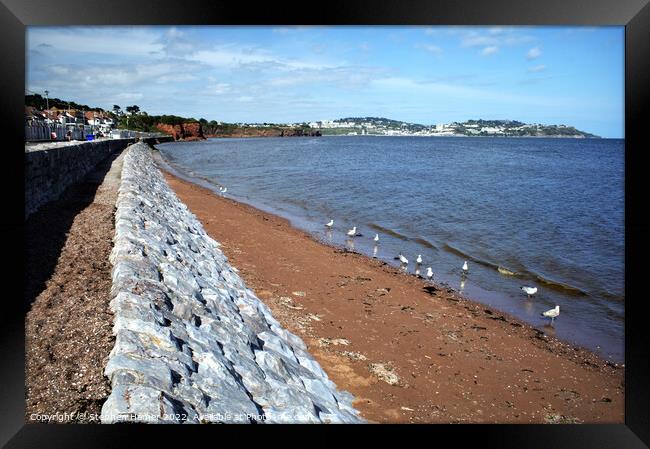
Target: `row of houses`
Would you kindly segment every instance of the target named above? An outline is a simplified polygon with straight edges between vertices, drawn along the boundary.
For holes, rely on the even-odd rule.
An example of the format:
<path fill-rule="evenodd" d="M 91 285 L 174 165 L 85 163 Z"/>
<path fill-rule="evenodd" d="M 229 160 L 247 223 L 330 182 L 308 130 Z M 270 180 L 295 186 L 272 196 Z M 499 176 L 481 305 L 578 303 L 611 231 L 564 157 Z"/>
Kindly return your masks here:
<path fill-rule="evenodd" d="M 115 126 L 115 122 L 108 113 L 101 111 L 85 111 L 73 109 L 59 109 L 55 107 L 48 109 L 40 110 L 32 106 L 25 106 L 25 120 L 27 126 L 51 126 L 58 125 L 75 126 L 75 125 L 82 126 L 87 125 L 107 134 Z"/>

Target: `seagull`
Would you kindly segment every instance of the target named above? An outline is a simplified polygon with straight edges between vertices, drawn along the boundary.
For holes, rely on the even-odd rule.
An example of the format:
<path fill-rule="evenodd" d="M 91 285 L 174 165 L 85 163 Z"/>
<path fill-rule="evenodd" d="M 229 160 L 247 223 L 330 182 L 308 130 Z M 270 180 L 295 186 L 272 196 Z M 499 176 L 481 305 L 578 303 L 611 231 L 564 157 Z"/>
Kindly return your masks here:
<path fill-rule="evenodd" d="M 553 322 L 554 318 L 558 316 L 559 316 L 560 310 L 560 306 L 556 304 L 555 308 L 546 311 L 541 314 L 542 316 L 551 318 L 551 322 Z"/>
<path fill-rule="evenodd" d="M 333 224 L 334 224 L 334 220 L 333 219 L 329 219 L 331 220 L 326 224 L 325 225 L 326 227 L 331 228 L 332 228 Z"/>
<path fill-rule="evenodd" d="M 433 272 L 431 267 L 428 267 L 427 270 L 426 276 L 428 280 L 431 280 L 433 276 Z"/>
<path fill-rule="evenodd" d="M 227 189 L 225 186 L 224 187 L 220 187 L 219 189 L 221 193 L 226 193 Z"/>
<path fill-rule="evenodd" d="M 538 289 L 535 287 L 522 286 L 521 289 L 523 291 L 530 297 L 536 294 Z"/>
<path fill-rule="evenodd" d="M 347 234 L 349 237 L 354 237 L 356 235 L 356 231 L 357 229 L 355 225 L 352 229 L 347 232 Z"/>
<path fill-rule="evenodd" d="M 379 238 L 378 234 L 376 234 L 373 240 L 374 240 L 375 243 L 378 243 L 379 242 Z"/>
<path fill-rule="evenodd" d="M 467 273 L 468 271 L 469 270 L 467 261 L 465 261 L 462 267 L 463 272 Z"/>
<path fill-rule="evenodd" d="M 422 259 L 420 254 L 418 254 L 416 261 L 417 264 L 421 264 L 422 263 Z"/>
<path fill-rule="evenodd" d="M 408 259 L 406 258 L 400 253 L 398 256 L 399 259 L 402 264 L 408 264 Z"/>
<path fill-rule="evenodd" d="M 416 267 L 415 271 L 415 275 L 419 278 L 421 278 L 422 277 L 420 271 L 419 267 Z"/>

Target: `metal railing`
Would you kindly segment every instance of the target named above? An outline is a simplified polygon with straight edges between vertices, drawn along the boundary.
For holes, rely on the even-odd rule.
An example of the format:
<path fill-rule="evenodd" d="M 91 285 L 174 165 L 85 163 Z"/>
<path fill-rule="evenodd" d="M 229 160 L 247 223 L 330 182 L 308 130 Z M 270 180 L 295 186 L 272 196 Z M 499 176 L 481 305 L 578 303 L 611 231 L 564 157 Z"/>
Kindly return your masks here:
<path fill-rule="evenodd" d="M 25 142 L 46 141 L 63 141 L 67 140 L 67 133 L 71 131 L 70 140 L 86 140 L 86 136 L 94 133 L 98 128 L 89 125 L 71 124 L 55 124 L 34 123 L 25 125 Z M 143 138 L 164 136 L 166 134 L 119 129 L 113 129 L 108 132 L 101 132 L 105 137 L 114 138 Z"/>
<path fill-rule="evenodd" d="M 66 140 L 66 135 L 69 130 L 71 133 L 71 139 L 76 140 L 85 140 L 85 136 L 88 134 L 92 134 L 92 127 L 87 125 L 76 125 L 72 126 L 63 124 L 43 124 L 38 123 L 34 124 L 29 124 L 25 125 L 25 141 L 46 141 L 55 140 L 59 141 Z M 53 132 L 57 136 L 53 138 Z"/>

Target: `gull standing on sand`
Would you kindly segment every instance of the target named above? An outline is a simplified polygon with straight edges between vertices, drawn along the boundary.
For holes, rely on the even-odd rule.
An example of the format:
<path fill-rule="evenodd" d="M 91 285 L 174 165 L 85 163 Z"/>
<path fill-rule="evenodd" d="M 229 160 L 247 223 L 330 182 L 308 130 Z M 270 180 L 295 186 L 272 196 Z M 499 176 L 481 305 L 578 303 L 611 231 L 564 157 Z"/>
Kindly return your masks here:
<path fill-rule="evenodd" d="M 353 228 L 347 232 L 347 234 L 349 237 L 354 237 L 356 234 L 357 229 L 355 225 Z"/>
<path fill-rule="evenodd" d="M 542 316 L 551 318 L 551 322 L 553 322 L 554 318 L 559 316 L 560 312 L 560 306 L 556 304 L 555 308 L 546 311 L 541 314 Z"/>
<path fill-rule="evenodd" d="M 405 265 L 408 264 L 408 259 L 401 254 L 401 251 L 398 256 L 399 259 L 401 263 Z"/>
<path fill-rule="evenodd" d="M 418 254 L 416 261 L 417 264 L 421 264 L 422 263 L 422 259 L 420 254 Z"/>
<path fill-rule="evenodd" d="M 537 287 L 534 287 L 522 286 L 521 289 L 523 291 L 527 294 L 529 298 L 536 294 L 537 292 Z"/>
<path fill-rule="evenodd" d="M 325 226 L 331 229 L 334 223 L 334 220 L 332 219 L 331 218 L 329 222 L 325 224 Z"/>
<path fill-rule="evenodd" d="M 464 263 L 462 267 L 463 272 L 465 273 L 469 272 L 467 271 L 469 270 L 467 261 L 464 261 Z"/>
<path fill-rule="evenodd" d="M 426 278 L 429 280 L 431 280 L 433 276 L 433 272 L 431 267 L 428 267 L 427 269 Z"/>
<path fill-rule="evenodd" d="M 379 237 L 377 233 L 373 239 L 376 245 L 379 241 Z"/>

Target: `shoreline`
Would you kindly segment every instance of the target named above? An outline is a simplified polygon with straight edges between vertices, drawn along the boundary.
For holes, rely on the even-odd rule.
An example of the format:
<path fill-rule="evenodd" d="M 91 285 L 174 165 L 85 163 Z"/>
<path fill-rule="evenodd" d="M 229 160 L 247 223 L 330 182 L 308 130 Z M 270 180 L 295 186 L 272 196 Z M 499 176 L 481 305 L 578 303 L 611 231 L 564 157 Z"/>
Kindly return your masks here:
<path fill-rule="evenodd" d="M 208 234 L 223 244 L 223 251 L 245 281 L 271 309 L 275 317 L 287 328 L 303 338 L 310 351 L 338 386 L 357 396 L 355 405 L 366 419 L 377 422 L 492 422 L 532 423 L 553 422 L 623 423 L 624 366 L 609 362 L 591 351 L 562 342 L 511 316 L 465 298 L 451 289 L 438 285 L 428 287 L 423 280 L 402 273 L 385 262 L 327 244 L 292 226 L 288 220 L 217 194 L 211 190 L 170 173 L 165 166 L 163 173 L 171 187 L 203 224 Z"/>
<path fill-rule="evenodd" d="M 503 314 L 508 314 L 511 318 L 541 331 L 546 330 L 551 335 L 568 344 L 589 351 L 608 362 L 625 365 L 624 350 L 617 347 L 610 341 L 603 340 L 602 334 L 594 336 L 588 333 L 575 334 L 575 329 L 582 325 L 567 314 L 559 326 L 549 326 L 546 319 L 540 317 L 542 311 L 553 307 L 553 303 L 543 306 L 535 305 L 533 300 L 528 301 L 525 309 L 521 307 L 517 309 L 519 302 L 512 302 L 512 296 L 507 295 L 504 290 L 498 292 L 487 288 L 482 284 L 475 283 L 470 279 L 469 286 L 458 285 L 456 276 L 444 272 L 438 273 L 434 265 L 436 285 L 454 289 L 457 294 L 482 306 L 494 309 Z M 363 241 L 358 242 L 361 246 L 355 249 L 343 241 L 326 237 L 314 227 L 314 221 L 303 217 L 293 211 L 264 204 L 248 195 L 233 195 L 229 193 L 227 197 L 233 201 L 247 205 L 258 211 L 286 219 L 291 227 L 302 232 L 308 237 L 335 250 L 345 249 L 363 255 L 369 259 L 375 259 L 386 262 L 395 269 L 400 267 L 396 257 L 388 257 L 383 244 L 379 255 L 370 256 L 371 248 L 363 246 Z M 545 288 L 570 296 L 592 297 L 593 293 L 588 290 L 547 277 L 535 272 L 523 271 L 510 274 L 513 279 L 519 279 L 519 283 L 530 281 L 543 284 Z M 201 186 L 216 195 L 221 196 L 217 189 L 221 185 L 206 177 L 192 172 L 165 158 L 160 150 L 154 148 L 154 156 L 158 164 L 175 176 L 187 182 Z M 461 261 L 464 259 L 491 269 L 503 276 L 504 266 L 482 260 L 470 254 L 466 254 L 445 243 L 438 249 L 459 256 Z M 389 233 L 392 231 L 382 228 L 373 228 L 373 232 Z M 537 312 L 533 314 L 529 310 L 536 306 Z M 624 339 L 615 341 L 623 347 Z M 416 277 L 412 270 L 408 269 L 409 275 Z"/>

